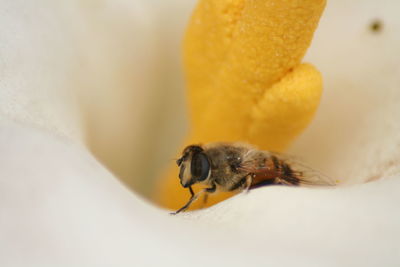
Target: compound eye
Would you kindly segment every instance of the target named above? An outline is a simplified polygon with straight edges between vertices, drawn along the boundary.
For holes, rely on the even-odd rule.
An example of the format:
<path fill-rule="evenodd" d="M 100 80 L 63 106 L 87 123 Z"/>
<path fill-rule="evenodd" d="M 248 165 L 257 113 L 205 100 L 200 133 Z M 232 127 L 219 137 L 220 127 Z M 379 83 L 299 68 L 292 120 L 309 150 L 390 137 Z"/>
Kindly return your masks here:
<path fill-rule="evenodd" d="M 191 165 L 191 169 L 192 179 L 197 181 L 201 181 L 205 180 L 208 176 L 210 168 L 210 164 L 208 159 L 206 155 L 204 153 L 200 152 L 201 153 L 196 153 L 192 156 Z"/>

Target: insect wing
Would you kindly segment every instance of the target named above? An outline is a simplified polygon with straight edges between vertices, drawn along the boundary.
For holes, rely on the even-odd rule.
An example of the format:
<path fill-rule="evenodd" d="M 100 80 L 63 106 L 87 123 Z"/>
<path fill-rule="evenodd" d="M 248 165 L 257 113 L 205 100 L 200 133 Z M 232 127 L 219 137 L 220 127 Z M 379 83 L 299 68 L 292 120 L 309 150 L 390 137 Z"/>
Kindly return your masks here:
<path fill-rule="evenodd" d="M 294 172 L 294 173 L 299 179 L 300 185 L 305 186 L 334 186 L 338 183 L 332 178 L 324 174 L 317 170 L 310 167 L 302 161 L 294 156 L 280 153 L 272 152 L 266 152 L 271 155 L 276 157 L 283 162 L 289 165 Z"/>
<path fill-rule="evenodd" d="M 302 186 L 333 186 L 337 184 L 333 179 L 306 165 L 300 160 L 295 157 L 284 154 L 266 151 L 262 151 L 262 153 L 258 152 L 258 156 L 254 156 L 249 160 L 244 161 L 240 167 L 240 169 L 249 173 L 253 174 L 253 178 L 252 187 L 257 187 L 262 185 L 275 184 L 297 185 Z"/>

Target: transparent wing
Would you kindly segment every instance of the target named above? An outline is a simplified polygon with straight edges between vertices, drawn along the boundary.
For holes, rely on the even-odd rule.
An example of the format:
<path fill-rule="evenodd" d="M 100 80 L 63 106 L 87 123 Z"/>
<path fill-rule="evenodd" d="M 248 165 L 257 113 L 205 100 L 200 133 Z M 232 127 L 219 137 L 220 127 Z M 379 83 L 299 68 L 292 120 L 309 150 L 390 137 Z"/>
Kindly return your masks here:
<path fill-rule="evenodd" d="M 290 166 L 297 175 L 300 180 L 301 185 L 310 186 L 334 186 L 338 184 L 338 181 L 334 179 L 311 167 L 304 163 L 305 162 L 292 155 L 274 152 L 263 151 L 268 154 L 276 157 Z"/>
<path fill-rule="evenodd" d="M 253 174 L 255 181 L 254 186 L 266 184 L 271 184 L 271 179 L 274 179 L 274 184 L 280 184 L 304 186 L 334 186 L 338 184 L 338 182 L 326 175 L 308 166 L 302 161 L 295 157 L 285 154 L 267 151 L 253 151 L 257 154 L 250 155 L 242 164 L 241 169 Z"/>

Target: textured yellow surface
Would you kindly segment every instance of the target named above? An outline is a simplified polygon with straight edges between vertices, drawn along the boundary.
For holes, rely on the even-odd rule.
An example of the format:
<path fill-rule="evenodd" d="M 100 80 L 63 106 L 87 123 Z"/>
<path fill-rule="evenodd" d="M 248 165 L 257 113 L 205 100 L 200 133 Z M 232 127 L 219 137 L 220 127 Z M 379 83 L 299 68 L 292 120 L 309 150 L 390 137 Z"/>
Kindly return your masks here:
<path fill-rule="evenodd" d="M 309 123 L 318 106 L 322 88 L 322 80 L 318 71 L 310 64 L 301 64 L 301 60 L 309 45 L 325 5 L 325 0 L 200 0 L 191 18 L 184 41 L 184 61 L 188 92 L 188 106 L 190 114 L 191 133 L 183 145 L 194 143 L 206 143 L 212 141 L 245 141 L 266 150 L 282 151 Z M 189 198 L 189 193 L 180 186 L 178 176 L 178 169 L 176 165 L 171 167 L 167 176 L 160 182 L 156 195 L 161 206 L 176 209 L 183 205 Z M 227 197 L 227 193 L 210 197 L 209 205 Z M 200 207 L 203 201 L 198 201 L 193 208 Z"/>

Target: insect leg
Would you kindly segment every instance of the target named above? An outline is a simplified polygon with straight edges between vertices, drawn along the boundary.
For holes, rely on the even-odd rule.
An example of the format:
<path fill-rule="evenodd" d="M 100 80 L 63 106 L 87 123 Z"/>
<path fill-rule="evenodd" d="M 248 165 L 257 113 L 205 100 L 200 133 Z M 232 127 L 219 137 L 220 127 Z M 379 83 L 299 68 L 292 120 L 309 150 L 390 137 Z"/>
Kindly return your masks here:
<path fill-rule="evenodd" d="M 216 191 L 216 186 L 214 183 L 213 186 L 211 188 L 207 188 L 203 189 L 197 193 L 193 195 L 192 196 L 186 204 L 175 212 L 170 214 L 175 215 L 181 212 L 186 210 L 192 203 L 198 199 L 200 195 L 206 193 L 204 194 L 212 193 Z"/>
<path fill-rule="evenodd" d="M 207 203 L 208 199 L 208 195 L 206 192 L 204 195 L 203 201 L 203 205 L 205 205 Z"/>
<path fill-rule="evenodd" d="M 252 183 L 253 178 L 253 174 L 250 174 L 246 176 L 245 185 L 243 192 L 246 193 L 248 193 Z"/>
<path fill-rule="evenodd" d="M 189 186 L 189 190 L 192 198 L 194 196 L 194 192 L 191 186 Z"/>
<path fill-rule="evenodd" d="M 203 200 L 203 206 L 207 203 L 208 199 L 208 195 L 211 193 L 214 193 L 216 190 L 216 185 L 214 184 L 213 183 L 212 187 L 208 188 L 205 189 L 205 192 Z"/>
<path fill-rule="evenodd" d="M 216 190 L 216 185 L 214 184 L 213 183 L 212 187 L 204 189 L 206 193 L 214 193 Z"/>
<path fill-rule="evenodd" d="M 175 212 L 174 212 L 170 214 L 175 215 L 187 209 L 191 204 L 193 202 L 196 200 L 197 200 L 198 196 L 202 193 L 203 193 L 203 190 L 199 192 L 192 196 L 186 204 Z"/>

